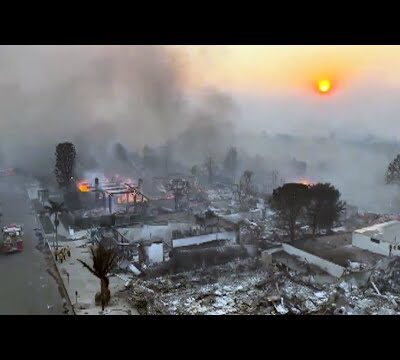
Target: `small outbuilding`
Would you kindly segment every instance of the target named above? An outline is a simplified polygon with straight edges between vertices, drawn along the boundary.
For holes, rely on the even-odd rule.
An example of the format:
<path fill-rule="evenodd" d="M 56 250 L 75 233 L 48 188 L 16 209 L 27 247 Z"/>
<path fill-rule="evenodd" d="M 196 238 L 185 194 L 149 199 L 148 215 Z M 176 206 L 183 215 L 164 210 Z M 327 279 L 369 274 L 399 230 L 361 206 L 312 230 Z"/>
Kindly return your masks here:
<path fill-rule="evenodd" d="M 400 255 L 400 221 L 395 220 L 355 230 L 352 236 L 352 245 L 375 253 L 388 256 L 395 255 Z"/>

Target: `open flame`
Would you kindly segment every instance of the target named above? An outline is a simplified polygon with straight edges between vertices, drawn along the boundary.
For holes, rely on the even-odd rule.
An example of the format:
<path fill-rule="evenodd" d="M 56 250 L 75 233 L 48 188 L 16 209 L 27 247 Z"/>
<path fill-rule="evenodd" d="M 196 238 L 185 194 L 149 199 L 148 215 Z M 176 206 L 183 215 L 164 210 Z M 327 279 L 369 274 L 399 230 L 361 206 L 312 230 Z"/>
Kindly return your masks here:
<path fill-rule="evenodd" d="M 135 183 L 135 181 L 131 178 L 122 176 L 118 174 L 116 174 L 111 177 L 107 177 L 103 175 L 101 176 L 96 176 L 99 180 L 100 187 L 101 186 L 116 185 L 131 184 Z M 80 180 L 76 182 L 77 189 L 81 192 L 85 193 L 90 192 L 93 190 L 94 186 L 94 182 L 91 182 L 87 180 Z"/>
<path fill-rule="evenodd" d="M 300 178 L 300 179 L 296 181 L 296 182 L 306 186 L 313 185 L 313 182 L 310 180 L 306 178 Z"/>
<path fill-rule="evenodd" d="M 84 192 L 85 193 L 90 191 L 90 186 L 88 182 L 86 181 L 79 181 L 77 184 L 78 189 L 80 192 Z"/>

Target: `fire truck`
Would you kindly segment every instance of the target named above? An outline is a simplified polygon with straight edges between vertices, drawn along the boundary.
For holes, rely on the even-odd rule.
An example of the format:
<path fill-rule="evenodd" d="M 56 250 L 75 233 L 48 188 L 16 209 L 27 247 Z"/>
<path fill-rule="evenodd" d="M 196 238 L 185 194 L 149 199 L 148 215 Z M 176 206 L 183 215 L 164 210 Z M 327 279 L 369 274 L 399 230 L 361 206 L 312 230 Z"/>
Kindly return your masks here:
<path fill-rule="evenodd" d="M 22 239 L 23 233 L 23 226 L 15 224 L 10 224 L 2 228 L 3 236 L 0 242 L 0 253 L 5 253 L 22 252 L 24 247 L 23 238 Z"/>
<path fill-rule="evenodd" d="M 16 174 L 16 173 L 15 169 L 11 168 L 6 168 L 8 169 L 0 169 L 0 177 L 11 176 L 17 175 Z"/>

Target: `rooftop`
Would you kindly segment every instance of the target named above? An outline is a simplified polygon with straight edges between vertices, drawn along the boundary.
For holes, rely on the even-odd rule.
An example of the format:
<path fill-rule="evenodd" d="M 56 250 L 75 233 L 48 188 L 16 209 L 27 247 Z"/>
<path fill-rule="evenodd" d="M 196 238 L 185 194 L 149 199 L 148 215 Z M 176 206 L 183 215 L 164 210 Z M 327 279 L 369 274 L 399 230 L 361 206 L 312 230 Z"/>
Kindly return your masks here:
<path fill-rule="evenodd" d="M 400 221 L 395 220 L 391 221 L 355 230 L 354 232 L 360 234 L 379 240 L 388 242 L 393 243 L 397 243 L 400 238 Z"/>

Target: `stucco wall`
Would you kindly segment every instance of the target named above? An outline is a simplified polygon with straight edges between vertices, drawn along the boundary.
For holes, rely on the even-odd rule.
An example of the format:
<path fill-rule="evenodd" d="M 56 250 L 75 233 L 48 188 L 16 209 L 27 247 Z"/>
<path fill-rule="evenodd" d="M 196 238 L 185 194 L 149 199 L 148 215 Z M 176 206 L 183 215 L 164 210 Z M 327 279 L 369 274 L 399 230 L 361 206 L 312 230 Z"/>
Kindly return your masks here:
<path fill-rule="evenodd" d="M 357 247 L 363 249 L 379 254 L 387 256 L 389 256 L 389 243 L 381 241 L 379 244 L 372 242 L 370 237 L 359 233 L 353 232 L 352 237 L 352 245 Z M 400 251 L 395 251 L 397 252 L 393 252 L 393 254 L 400 254 Z"/>
<path fill-rule="evenodd" d="M 235 232 L 217 232 L 219 233 L 215 233 L 209 234 L 196 236 L 172 240 L 173 248 L 176 248 L 186 246 L 197 245 L 208 242 L 219 240 L 228 240 L 234 242 L 236 238 L 235 236 Z"/>
<path fill-rule="evenodd" d="M 345 269 L 338 265 L 331 262 L 309 253 L 294 247 L 288 244 L 282 244 L 282 249 L 288 254 L 296 256 L 302 260 L 314 265 L 320 268 L 325 271 L 329 274 L 335 277 L 339 278 L 342 276 Z"/>
<path fill-rule="evenodd" d="M 172 236 L 172 230 L 178 230 L 183 231 L 191 229 L 193 226 L 192 224 L 184 223 L 177 223 L 171 222 L 167 225 L 145 225 L 141 227 L 123 228 L 117 230 L 123 235 L 131 242 L 136 242 L 142 240 L 149 240 L 156 237 L 167 241 L 171 240 Z"/>

